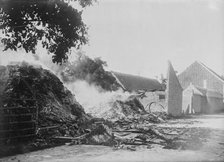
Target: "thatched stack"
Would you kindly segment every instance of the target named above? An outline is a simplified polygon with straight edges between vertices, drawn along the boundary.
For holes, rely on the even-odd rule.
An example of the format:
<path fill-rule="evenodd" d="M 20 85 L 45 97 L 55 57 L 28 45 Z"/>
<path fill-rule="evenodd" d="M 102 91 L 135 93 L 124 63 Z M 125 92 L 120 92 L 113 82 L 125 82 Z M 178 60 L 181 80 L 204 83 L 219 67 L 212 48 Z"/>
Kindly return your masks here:
<path fill-rule="evenodd" d="M 90 122 L 93 118 L 91 116 L 86 114 L 82 106 L 76 101 L 75 97 L 63 84 L 60 79 L 48 70 L 36 66 L 32 66 L 26 63 L 21 63 L 14 65 L 9 65 L 5 67 L 1 67 L 0 71 L 1 81 L 4 81 L 0 88 L 2 96 L 2 102 L 0 106 L 2 108 L 13 107 L 27 107 L 27 111 L 31 106 L 35 106 L 30 102 L 26 99 L 33 99 L 36 101 L 37 115 L 37 127 L 38 125 L 37 134 L 38 136 L 45 139 L 57 136 L 75 137 L 80 136 L 98 128 L 93 126 Z M 15 113 L 20 114 L 20 110 Z"/>

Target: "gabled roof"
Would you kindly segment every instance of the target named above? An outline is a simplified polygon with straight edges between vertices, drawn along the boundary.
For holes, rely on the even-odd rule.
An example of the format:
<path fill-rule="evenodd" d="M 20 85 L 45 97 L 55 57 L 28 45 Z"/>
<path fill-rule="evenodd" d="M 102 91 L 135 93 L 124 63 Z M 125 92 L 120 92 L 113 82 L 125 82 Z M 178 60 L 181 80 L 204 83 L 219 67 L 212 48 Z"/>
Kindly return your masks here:
<path fill-rule="evenodd" d="M 202 62 L 196 61 L 189 66 L 181 73 L 177 76 L 179 77 L 180 76 L 189 69 L 196 64 L 201 66 L 202 67 L 207 71 L 210 73 L 222 82 L 224 83 L 224 78 L 223 78 L 220 76 L 215 72 L 208 67 L 204 64 Z"/>
<path fill-rule="evenodd" d="M 203 81 L 204 79 L 208 79 L 213 82 L 220 82 L 217 84 L 224 84 L 224 78 L 223 78 L 216 73 L 212 70 L 202 63 L 198 61 L 195 61 L 182 72 L 178 75 L 178 78 L 184 90 L 186 88 L 191 84 L 189 83 L 192 83 L 197 86 L 202 87 L 203 87 Z M 223 92 L 222 88 L 217 89 L 214 85 L 213 87 L 211 83 L 209 88 L 214 89 L 219 92 Z M 213 77 L 208 77 L 211 76 Z"/>
<path fill-rule="evenodd" d="M 217 78 L 224 83 L 224 78 L 223 78 L 216 73 L 214 71 L 207 67 L 206 65 L 200 62 L 198 62 L 201 65 L 208 71 Z M 197 61 L 196 61 L 197 62 Z"/>
<path fill-rule="evenodd" d="M 164 90 L 162 86 L 156 79 L 152 79 L 144 77 L 128 74 L 121 73 L 117 72 L 112 72 L 115 77 L 124 89 L 131 92 L 134 91 L 138 91 L 142 90 L 147 91 L 151 91 Z"/>

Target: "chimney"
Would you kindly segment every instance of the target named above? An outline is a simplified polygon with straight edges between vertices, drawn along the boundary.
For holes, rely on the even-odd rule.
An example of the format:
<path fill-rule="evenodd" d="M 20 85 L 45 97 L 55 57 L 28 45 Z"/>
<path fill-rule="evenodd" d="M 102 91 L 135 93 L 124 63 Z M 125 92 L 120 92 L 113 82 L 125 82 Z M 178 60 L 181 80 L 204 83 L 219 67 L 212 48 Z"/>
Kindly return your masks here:
<path fill-rule="evenodd" d="M 203 88 L 206 89 L 207 89 L 207 80 L 203 80 Z"/>

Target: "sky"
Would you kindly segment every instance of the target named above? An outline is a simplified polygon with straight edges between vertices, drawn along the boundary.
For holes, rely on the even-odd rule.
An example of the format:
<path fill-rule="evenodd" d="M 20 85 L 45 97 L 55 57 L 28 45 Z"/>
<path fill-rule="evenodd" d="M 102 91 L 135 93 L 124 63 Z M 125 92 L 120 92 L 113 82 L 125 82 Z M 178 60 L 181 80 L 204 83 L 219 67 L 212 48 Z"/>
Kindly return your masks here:
<path fill-rule="evenodd" d="M 162 73 L 166 76 L 167 64 L 167 60 L 171 61 L 176 71 L 180 73 L 196 60 L 200 61 L 212 69 L 220 75 L 224 75 L 224 0 L 98 0 L 98 2 L 84 10 L 83 15 L 84 20 L 89 28 L 89 45 L 82 48 L 88 56 L 95 57 L 100 57 L 107 62 L 109 70 L 117 71 L 147 77 L 154 78 Z"/>
<path fill-rule="evenodd" d="M 200 61 L 216 72 L 220 75 L 224 75 L 224 0 L 97 0 L 98 2 L 93 5 L 84 9 L 83 14 L 83 20 L 89 28 L 88 32 L 89 36 L 89 45 L 84 46 L 82 50 L 87 55 L 91 57 L 101 57 L 108 65 L 107 70 L 109 70 L 147 77 L 152 78 L 159 77 L 162 73 L 166 78 L 167 68 L 167 61 L 170 60 L 175 70 L 180 73 L 196 60 Z M 5 55 L 0 57 L 0 64 L 9 62 L 11 60 L 27 58 L 26 54 L 21 55 L 22 52 L 13 52 L 18 55 Z M 46 50 L 40 49 L 36 53 L 47 53 Z M 8 51 L 4 53 L 12 53 L 12 51 Z M 32 55 L 30 59 L 33 60 Z"/>

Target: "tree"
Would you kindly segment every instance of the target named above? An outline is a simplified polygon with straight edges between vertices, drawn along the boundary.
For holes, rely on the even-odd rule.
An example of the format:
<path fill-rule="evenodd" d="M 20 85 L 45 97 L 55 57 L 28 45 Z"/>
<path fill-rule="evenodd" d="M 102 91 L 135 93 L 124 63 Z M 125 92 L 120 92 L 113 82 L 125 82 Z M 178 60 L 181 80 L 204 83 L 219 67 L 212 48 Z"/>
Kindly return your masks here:
<path fill-rule="evenodd" d="M 104 67 L 107 66 L 106 62 L 101 60 L 102 59 L 98 58 L 92 59 L 85 55 L 81 53 L 78 53 L 78 59 L 74 62 L 68 62 L 66 66 L 66 68 L 61 74 L 62 78 L 64 82 L 73 82 L 79 80 L 84 80 L 88 83 L 90 84 L 94 84 L 100 87 L 104 90 L 111 91 L 117 90 L 121 87 L 114 76 L 113 76 L 111 72 L 104 70 Z"/>
<path fill-rule="evenodd" d="M 41 42 L 43 47 L 47 49 L 48 52 L 53 53 L 52 61 L 56 63 L 61 63 L 67 60 L 69 52 L 71 47 L 75 47 L 77 50 L 82 45 L 87 43 L 87 28 L 82 19 L 82 11 L 79 11 L 71 6 L 63 0 L 0 0 L 0 5 L 3 11 L 3 17 L 4 21 L 0 28 L 5 37 L 0 40 L 4 46 L 4 50 L 10 49 L 15 51 L 20 48 L 24 48 L 26 52 L 30 52 L 35 53 L 38 41 Z M 93 0 L 72 0 L 78 2 L 81 7 L 85 7 L 92 4 Z"/>

